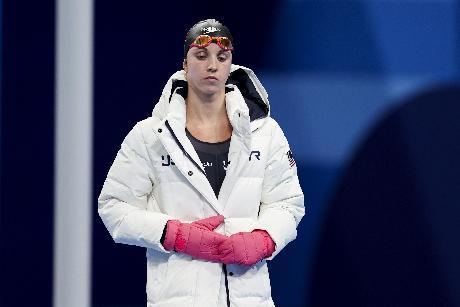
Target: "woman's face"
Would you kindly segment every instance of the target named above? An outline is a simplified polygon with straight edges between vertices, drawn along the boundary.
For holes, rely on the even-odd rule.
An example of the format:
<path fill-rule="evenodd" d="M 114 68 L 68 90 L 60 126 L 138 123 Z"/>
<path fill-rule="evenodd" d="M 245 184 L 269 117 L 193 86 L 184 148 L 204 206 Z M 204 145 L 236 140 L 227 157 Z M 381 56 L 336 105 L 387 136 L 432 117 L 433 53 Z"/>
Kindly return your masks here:
<path fill-rule="evenodd" d="M 189 88 L 199 95 L 211 96 L 222 91 L 225 91 L 225 85 L 229 75 L 232 61 L 232 55 L 231 51 L 225 51 L 216 44 L 212 43 L 204 48 L 193 47 L 188 51 L 186 59 L 183 64 L 189 86 Z"/>

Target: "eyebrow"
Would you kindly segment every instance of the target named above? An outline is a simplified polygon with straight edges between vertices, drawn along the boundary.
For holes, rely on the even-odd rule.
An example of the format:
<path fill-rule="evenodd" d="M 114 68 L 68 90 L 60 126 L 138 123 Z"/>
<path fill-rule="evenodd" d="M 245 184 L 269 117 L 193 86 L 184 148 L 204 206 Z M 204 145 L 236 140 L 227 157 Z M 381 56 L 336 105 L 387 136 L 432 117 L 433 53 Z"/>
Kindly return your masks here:
<path fill-rule="evenodd" d="M 199 46 L 197 51 L 196 49 L 194 52 L 195 55 L 200 53 L 201 52 L 205 52 L 207 54 L 210 52 L 205 48 L 200 48 Z M 222 49 L 216 54 L 219 55 L 223 54 L 228 56 L 230 55 L 230 51 L 228 50 L 224 50 Z"/>
<path fill-rule="evenodd" d="M 230 51 L 229 50 L 225 50 L 221 49 L 218 53 L 219 54 L 230 54 Z"/>
<path fill-rule="evenodd" d="M 204 52 L 208 52 L 206 48 L 201 47 L 197 47 L 197 50 L 194 51 L 194 53 Z"/>

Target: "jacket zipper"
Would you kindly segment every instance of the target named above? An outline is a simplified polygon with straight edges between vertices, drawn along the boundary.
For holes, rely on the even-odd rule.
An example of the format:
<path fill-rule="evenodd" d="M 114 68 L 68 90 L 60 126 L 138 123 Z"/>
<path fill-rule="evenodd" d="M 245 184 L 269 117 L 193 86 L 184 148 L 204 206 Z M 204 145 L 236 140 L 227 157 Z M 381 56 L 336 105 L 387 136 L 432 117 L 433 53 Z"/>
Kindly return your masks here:
<path fill-rule="evenodd" d="M 191 157 L 187 152 L 178 139 L 171 127 L 168 121 L 166 119 L 165 124 L 176 142 L 181 149 L 184 153 L 191 161 L 193 163 L 194 163 L 201 172 L 206 175 L 202 169 Z M 223 264 L 223 270 L 225 278 L 226 297 L 227 299 L 227 307 L 230 307 L 229 290 L 228 284 L 227 269 L 226 264 Z"/>
<path fill-rule="evenodd" d="M 226 294 L 227 302 L 227 306 L 230 307 L 229 293 L 228 282 L 227 273 L 227 269 L 226 264 L 223 264 L 222 269 L 223 267 L 223 271 L 225 278 L 225 282 Z"/>

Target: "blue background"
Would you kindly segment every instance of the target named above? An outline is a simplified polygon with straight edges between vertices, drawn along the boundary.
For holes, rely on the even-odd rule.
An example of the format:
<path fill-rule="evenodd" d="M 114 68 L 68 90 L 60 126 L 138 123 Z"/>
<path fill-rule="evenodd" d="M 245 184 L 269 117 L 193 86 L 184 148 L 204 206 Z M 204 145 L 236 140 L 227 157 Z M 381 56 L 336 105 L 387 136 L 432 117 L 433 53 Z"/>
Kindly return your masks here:
<path fill-rule="evenodd" d="M 457 1 L 415 0 L 286 1 L 174 2 L 96 0 L 95 4 L 94 45 L 94 129 L 92 306 L 145 306 L 145 254 L 143 249 L 114 244 L 97 215 L 97 198 L 108 170 L 124 137 L 136 122 L 149 116 L 169 76 L 181 68 L 185 33 L 197 20 L 216 18 L 228 26 L 235 39 L 234 63 L 253 68 L 268 92 L 273 116 L 285 131 L 298 166 L 307 212 L 299 227 L 298 238 L 270 263 L 272 293 L 278 306 L 329 306 L 342 305 L 369 306 L 460 306 L 460 267 L 458 257 L 460 169 L 458 162 L 460 142 L 458 81 L 460 76 L 460 5 Z M 3 0 L 1 13 L 1 125 L 0 282 L 0 306 L 25 306 L 24 296 L 41 306 L 50 306 L 52 301 L 53 239 L 55 30 L 55 1 Z"/>

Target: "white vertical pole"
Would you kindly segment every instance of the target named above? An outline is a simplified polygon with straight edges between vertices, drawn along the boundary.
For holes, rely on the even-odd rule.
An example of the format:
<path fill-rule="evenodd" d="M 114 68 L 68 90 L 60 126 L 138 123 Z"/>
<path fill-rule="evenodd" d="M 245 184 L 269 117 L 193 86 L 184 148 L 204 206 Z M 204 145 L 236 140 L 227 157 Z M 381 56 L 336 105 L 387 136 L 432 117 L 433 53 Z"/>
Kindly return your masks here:
<path fill-rule="evenodd" d="M 91 273 L 90 275 L 91 255 L 92 199 L 92 97 L 93 9 L 92 0 L 58 0 L 56 13 L 56 97 L 55 152 L 55 187 L 54 200 L 55 204 L 54 233 L 54 258 L 53 303 L 54 307 L 86 307 L 90 305 Z"/>

